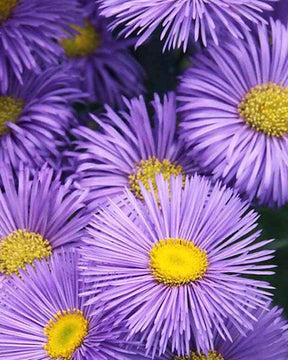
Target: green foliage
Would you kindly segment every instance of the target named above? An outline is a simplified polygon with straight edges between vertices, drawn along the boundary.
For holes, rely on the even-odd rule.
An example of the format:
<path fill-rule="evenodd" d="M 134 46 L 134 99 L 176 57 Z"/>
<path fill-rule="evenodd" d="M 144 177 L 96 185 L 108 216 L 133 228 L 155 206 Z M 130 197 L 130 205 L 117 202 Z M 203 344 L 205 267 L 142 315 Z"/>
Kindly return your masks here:
<path fill-rule="evenodd" d="M 275 290 L 275 303 L 285 308 L 286 314 L 288 317 L 288 206 L 278 209 L 261 208 L 256 210 L 261 214 L 260 221 L 260 226 L 263 230 L 262 238 L 276 238 L 273 243 L 269 244 L 269 248 L 272 248 L 276 250 L 276 255 L 273 263 L 277 264 L 276 273 L 271 279 L 268 279 L 276 289 Z"/>

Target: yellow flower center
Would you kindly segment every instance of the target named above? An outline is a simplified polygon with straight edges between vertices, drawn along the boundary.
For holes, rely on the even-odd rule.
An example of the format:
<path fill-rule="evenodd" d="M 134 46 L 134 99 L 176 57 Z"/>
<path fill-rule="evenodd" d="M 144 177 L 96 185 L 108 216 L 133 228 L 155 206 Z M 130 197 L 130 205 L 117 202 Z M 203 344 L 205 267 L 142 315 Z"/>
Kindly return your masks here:
<path fill-rule="evenodd" d="M 52 320 L 51 318 L 44 329 L 44 333 L 47 338 L 47 342 L 44 346 L 46 352 L 51 359 L 61 359 L 70 360 L 75 350 L 80 347 L 84 339 L 88 333 L 88 320 L 84 317 L 83 312 L 77 309 L 72 310 L 68 309 L 67 311 L 59 311 Z"/>
<path fill-rule="evenodd" d="M 238 108 L 240 115 L 246 122 L 252 128 L 259 132 L 264 132 L 266 135 L 279 137 L 285 135 L 288 130 L 288 88 L 271 83 L 270 83 L 259 86 L 257 85 L 248 92 L 240 104 Z"/>
<path fill-rule="evenodd" d="M 150 259 L 149 265 L 156 280 L 170 286 L 178 286 L 188 284 L 202 278 L 206 272 L 208 267 L 208 261 L 206 251 L 201 250 L 201 249 L 193 244 L 193 242 L 177 238 L 169 238 L 167 239 L 161 239 L 158 243 L 154 245 L 149 255 Z"/>
<path fill-rule="evenodd" d="M 95 27 L 91 25 L 87 20 L 83 27 L 78 26 L 74 25 L 72 27 L 80 34 L 76 34 L 72 39 L 68 38 L 62 39 L 62 46 L 66 53 L 67 57 L 82 57 L 90 55 L 100 46 L 100 36 Z"/>
<path fill-rule="evenodd" d="M 15 99 L 11 97 L 7 96 L 0 96 L 0 135 L 5 135 L 9 130 L 6 125 L 9 122 L 15 123 L 18 119 L 23 109 L 24 103 L 21 99 Z M 0 13 L 1 15 L 1 10 Z"/>
<path fill-rule="evenodd" d="M 129 184 L 130 190 L 134 192 L 134 193 L 138 198 L 143 199 L 141 193 L 141 189 L 139 183 L 140 180 L 147 190 L 150 191 L 149 180 L 150 179 L 155 191 L 157 187 L 156 184 L 156 174 L 162 174 L 165 179 L 169 180 L 172 175 L 176 176 L 180 174 L 184 175 L 183 171 L 182 166 L 170 162 L 169 160 L 165 159 L 161 161 L 154 157 L 145 160 L 141 160 L 139 164 L 136 167 L 136 173 L 129 175 Z M 185 181 L 184 176 L 183 177 L 183 181 Z"/>
<path fill-rule="evenodd" d="M 6 20 L 10 15 L 12 11 L 18 4 L 18 0 L 0 0 L 0 24 Z"/>
<path fill-rule="evenodd" d="M 42 236 L 38 234 L 24 230 L 17 230 L 7 236 L 2 238 L 0 244 L 0 271 L 5 274 L 10 276 L 14 273 L 19 275 L 19 270 L 22 269 L 26 270 L 26 265 L 30 264 L 32 265 L 36 259 L 46 259 L 52 254 L 52 249 L 48 241 L 49 240 L 44 240 Z"/>
<path fill-rule="evenodd" d="M 221 355 L 214 351 L 210 351 L 208 355 L 208 356 L 194 352 L 192 352 L 191 351 L 190 356 L 185 355 L 187 356 L 181 357 L 175 356 L 173 360 L 224 360 L 224 359 Z"/>

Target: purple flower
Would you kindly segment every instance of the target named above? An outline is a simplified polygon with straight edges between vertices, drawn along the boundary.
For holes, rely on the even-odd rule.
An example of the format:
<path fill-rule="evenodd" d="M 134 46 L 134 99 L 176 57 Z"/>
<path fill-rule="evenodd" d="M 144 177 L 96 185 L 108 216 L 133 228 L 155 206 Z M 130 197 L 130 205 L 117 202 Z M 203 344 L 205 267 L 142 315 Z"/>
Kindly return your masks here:
<path fill-rule="evenodd" d="M 59 57 L 63 54 L 63 50 L 57 40 L 72 33 L 70 24 L 80 17 L 77 8 L 77 0 L 51 0 L 47 1 L 39 0 L 0 0 L 0 89 L 5 92 L 9 86 L 9 74 L 14 73 L 21 83 L 24 83 L 23 74 L 25 70 L 40 71 L 42 67 L 58 63 Z"/>
<path fill-rule="evenodd" d="M 205 46 L 207 37 L 212 37 L 216 44 L 218 44 L 218 29 L 217 24 L 221 23 L 236 37 L 242 37 L 242 29 L 249 29 L 248 22 L 262 22 L 261 13 L 265 10 L 271 10 L 272 8 L 266 1 L 260 0 L 172 0 L 158 0 L 154 1 L 148 0 L 99 0 L 100 9 L 105 17 L 115 17 L 111 24 L 112 28 L 119 26 L 126 26 L 120 33 L 126 36 L 136 33 L 139 37 L 138 41 L 136 45 L 140 45 L 148 39 L 156 30 L 160 26 L 162 30 L 161 35 L 161 40 L 165 39 L 164 49 L 178 48 L 182 46 L 186 50 L 189 38 L 192 30 L 195 42 L 201 38 Z"/>
<path fill-rule="evenodd" d="M 227 360 L 286 360 L 288 357 L 288 327 L 287 322 L 282 319 L 282 310 L 277 307 L 274 307 L 269 311 L 258 308 L 253 311 L 253 314 L 258 320 L 253 329 L 249 330 L 245 335 L 239 335 L 239 333 L 231 323 L 229 325 L 233 342 L 225 341 L 218 335 L 216 335 L 213 348 L 209 350 L 207 350 L 206 355 L 199 353 L 192 345 L 190 354 L 185 360 Z M 159 360 L 184 360 L 183 358 L 174 357 L 174 353 L 169 351 Z"/>
<path fill-rule="evenodd" d="M 74 249 L 55 253 L 48 262 L 36 262 L 33 267 L 29 266 L 27 272 L 21 272 L 21 278 L 15 277 L 12 281 L 5 284 L 0 305 L 0 355 L 8 360 L 36 360 L 41 359 L 46 360 L 53 359 L 86 360 L 111 360 L 144 359 L 144 356 L 135 357 L 136 345 L 130 350 L 127 343 L 123 338 L 124 332 L 121 327 L 112 326 L 109 317 L 105 317 L 103 309 L 96 304 L 85 308 L 80 293 L 84 287 L 77 270 L 78 256 Z"/>
<path fill-rule="evenodd" d="M 179 356 L 189 352 L 191 339 L 195 341 L 200 349 L 210 347 L 213 341 L 212 324 L 223 339 L 231 339 L 231 334 L 224 320 L 228 317 L 240 333 L 251 328 L 256 319 L 251 310 L 256 307 L 266 307 L 270 286 L 266 282 L 251 279 L 246 275 L 269 275 L 273 266 L 261 263 L 272 258 L 273 251 L 260 249 L 270 241 L 256 241 L 261 231 L 255 231 L 258 215 L 252 210 L 248 210 L 248 204 L 242 201 L 230 189 L 223 187 L 217 182 L 213 187 L 210 181 L 197 175 L 191 178 L 186 177 L 184 188 L 182 176 L 172 177 L 169 184 L 160 174 L 157 178 L 157 195 L 141 186 L 143 202 L 137 199 L 130 191 L 126 190 L 126 207 L 121 209 L 114 200 L 110 200 L 107 206 L 102 205 L 88 229 L 90 236 L 84 239 L 85 245 L 81 248 L 83 275 L 90 286 L 88 293 L 93 296 L 86 304 L 103 301 L 107 310 L 115 309 L 127 321 L 131 336 L 137 334 L 144 339 L 148 351 L 164 353 L 170 341 Z"/>
<path fill-rule="evenodd" d="M 26 72 L 22 75 L 23 83 L 22 86 L 12 74 L 9 78 L 9 85 L 7 90 L 3 92 L 0 91 L 0 156 L 4 156 L 14 167 L 18 167 L 20 160 L 32 167 L 40 167 L 44 162 L 48 162 L 52 166 L 57 166 L 60 157 L 59 148 L 67 143 L 66 131 L 71 125 L 74 115 L 69 103 L 82 98 L 81 92 L 71 86 L 71 75 L 60 68 L 53 67 L 37 75 L 30 72 Z"/>
<path fill-rule="evenodd" d="M 93 207 L 110 196 L 121 193 L 125 187 L 130 187 L 136 195 L 141 196 L 140 192 L 139 179 L 149 188 L 149 177 L 155 185 L 155 174 L 163 173 L 168 180 L 172 174 L 176 175 L 180 173 L 191 174 L 195 167 L 185 152 L 181 142 L 175 137 L 176 127 L 176 110 L 175 97 L 173 93 L 165 95 L 163 101 L 155 94 L 151 107 L 147 107 L 142 97 L 126 101 L 127 108 L 125 112 L 115 113 L 110 107 L 106 107 L 106 114 L 99 118 L 92 116 L 95 125 L 100 127 L 100 131 L 96 131 L 83 126 L 79 127 L 72 132 L 76 136 L 77 151 L 72 154 L 73 163 L 77 163 L 76 175 L 81 186 L 90 190 L 88 197 Z M 151 109 L 151 117 L 149 112 Z"/>
<path fill-rule="evenodd" d="M 232 185 L 250 201 L 255 200 L 261 204 L 276 205 L 280 206 L 288 202 L 288 135 L 288 65 L 288 29 L 278 21 L 271 20 L 271 33 L 268 27 L 263 25 L 259 26 L 254 39 L 250 33 L 246 33 L 245 40 L 232 39 L 220 47 L 212 47 L 204 53 L 193 59 L 193 65 L 182 77 L 178 91 L 179 109 L 181 121 L 181 137 L 192 150 L 192 156 L 196 158 L 201 168 L 213 173 L 214 178 L 221 178 L 228 184 Z"/>
<path fill-rule="evenodd" d="M 86 193 L 79 190 L 71 191 L 69 182 L 61 184 L 58 174 L 48 167 L 44 167 L 31 176 L 30 170 L 21 166 L 15 177 L 10 168 L 2 163 L 0 169 L 0 174 L 2 187 L 0 193 L 0 274 L 9 276 L 15 273 L 19 274 L 19 269 L 25 269 L 27 264 L 33 264 L 36 259 L 49 258 L 56 248 L 79 245 L 84 234 L 84 228 L 89 221 L 90 215 L 85 209 L 84 200 Z"/>
<path fill-rule="evenodd" d="M 130 53 L 128 47 L 133 43 L 130 41 L 120 40 L 116 40 L 107 29 L 107 21 L 98 14 L 98 9 L 91 1 L 87 6 L 83 7 L 82 12 L 84 26 L 74 26 L 77 33 L 74 38 L 68 38 L 62 41 L 62 45 L 65 51 L 65 55 L 63 61 L 70 72 L 78 74 L 77 81 L 75 85 L 85 92 L 89 94 L 89 100 L 102 104 L 106 103 L 112 106 L 123 107 L 123 96 L 130 98 L 144 92 L 143 82 L 144 76 L 144 71 L 140 65 Z"/>

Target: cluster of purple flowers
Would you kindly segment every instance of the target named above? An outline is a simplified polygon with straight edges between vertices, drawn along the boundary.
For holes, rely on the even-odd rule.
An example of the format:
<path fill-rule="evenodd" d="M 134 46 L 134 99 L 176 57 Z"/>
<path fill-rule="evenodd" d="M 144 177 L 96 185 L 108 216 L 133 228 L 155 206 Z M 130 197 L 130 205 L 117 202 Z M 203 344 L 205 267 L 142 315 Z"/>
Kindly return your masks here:
<path fill-rule="evenodd" d="M 273 287 L 266 279 L 275 272 L 273 240 L 262 240 L 255 205 L 278 207 L 288 203 L 288 15 L 286 0 L 184 0 L 0 0 L 0 359 L 13 360 L 288 360 L 288 325 L 282 309 L 272 303 Z M 180 77 L 176 89 L 163 95 L 145 93 L 145 72 L 132 51 L 158 33 L 166 50 L 181 48 L 185 53 L 193 42 L 198 42 L 197 53 L 192 54 L 191 63 Z M 87 114 L 92 107 L 99 111 Z"/>

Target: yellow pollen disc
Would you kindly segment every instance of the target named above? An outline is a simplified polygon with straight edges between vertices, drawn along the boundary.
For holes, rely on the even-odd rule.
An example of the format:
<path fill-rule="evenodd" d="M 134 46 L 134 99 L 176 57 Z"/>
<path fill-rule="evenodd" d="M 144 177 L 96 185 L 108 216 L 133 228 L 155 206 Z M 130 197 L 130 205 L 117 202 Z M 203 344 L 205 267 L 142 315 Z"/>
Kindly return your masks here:
<path fill-rule="evenodd" d="M 69 310 L 63 311 L 59 311 L 52 320 L 51 318 L 44 329 L 44 333 L 47 338 L 47 342 L 44 346 L 46 352 L 51 359 L 61 359 L 70 360 L 75 350 L 80 347 L 84 339 L 88 333 L 88 320 L 84 317 L 83 312 L 77 309 Z"/>
<path fill-rule="evenodd" d="M 271 83 L 270 83 L 259 86 L 257 85 L 248 92 L 240 104 L 238 110 L 241 116 L 249 126 L 259 132 L 264 132 L 266 135 L 279 137 L 285 135 L 288 130 L 288 88 Z"/>
<path fill-rule="evenodd" d="M 157 281 L 170 286 L 178 286 L 188 284 L 202 278 L 206 272 L 208 267 L 208 261 L 206 251 L 201 250 L 201 249 L 193 244 L 193 242 L 177 238 L 169 238 L 164 240 L 162 239 L 156 244 L 153 247 L 149 254 L 150 258 L 149 266 L 151 269 L 154 276 Z"/>
<path fill-rule="evenodd" d="M 36 259 L 40 260 L 44 258 L 48 258 L 52 253 L 52 249 L 48 241 L 49 240 L 44 240 L 42 236 L 38 234 L 24 230 L 18 230 L 5 237 L 2 238 L 0 244 L 0 270 L 1 272 L 10 276 L 14 273 L 19 274 L 19 269 L 26 269 L 26 264 L 33 264 Z"/>
<path fill-rule="evenodd" d="M 8 131 L 6 124 L 9 122 L 15 123 L 17 120 L 23 109 L 24 103 L 21 99 L 15 99 L 11 97 L 7 96 L 0 96 L 0 135 L 5 135 Z"/>
<path fill-rule="evenodd" d="M 138 198 L 142 199 L 141 191 L 139 183 L 140 180 L 147 190 L 150 191 L 149 178 L 153 186 L 154 190 L 156 190 L 156 174 L 162 174 L 165 179 L 169 180 L 172 175 L 176 176 L 180 174 L 184 175 L 183 171 L 182 166 L 170 162 L 169 160 L 165 159 L 161 161 L 154 157 L 145 160 L 141 160 L 139 164 L 136 167 L 136 173 L 129 175 L 129 184 L 130 190 L 134 192 L 134 193 Z M 185 176 L 183 176 L 183 181 L 185 181 Z"/>
<path fill-rule="evenodd" d="M 10 15 L 12 11 L 18 4 L 18 0 L 0 0 L 0 24 L 7 19 Z"/>
<path fill-rule="evenodd" d="M 173 360 L 224 360 L 224 359 L 221 355 L 214 351 L 210 351 L 208 355 L 200 354 L 195 352 L 191 352 L 190 355 L 190 356 L 185 355 L 187 356 L 181 357 L 175 356 Z"/>
<path fill-rule="evenodd" d="M 91 25 L 88 21 L 85 21 L 84 27 L 73 25 L 72 27 L 80 34 L 76 34 L 72 39 L 68 38 L 62 39 L 62 46 L 66 53 L 67 57 L 81 57 L 91 55 L 100 45 L 100 36 L 95 27 Z"/>

